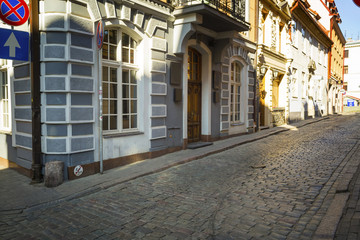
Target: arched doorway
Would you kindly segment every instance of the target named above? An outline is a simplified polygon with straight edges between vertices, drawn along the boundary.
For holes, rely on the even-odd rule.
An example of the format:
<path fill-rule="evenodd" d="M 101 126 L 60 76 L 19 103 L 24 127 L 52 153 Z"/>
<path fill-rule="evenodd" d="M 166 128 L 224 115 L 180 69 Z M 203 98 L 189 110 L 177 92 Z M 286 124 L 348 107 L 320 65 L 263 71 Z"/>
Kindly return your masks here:
<path fill-rule="evenodd" d="M 188 50 L 188 72 L 187 76 L 188 80 L 188 123 L 188 143 L 196 142 L 201 140 L 201 91 L 202 90 L 201 85 L 201 54 L 194 49 L 189 47 Z"/>

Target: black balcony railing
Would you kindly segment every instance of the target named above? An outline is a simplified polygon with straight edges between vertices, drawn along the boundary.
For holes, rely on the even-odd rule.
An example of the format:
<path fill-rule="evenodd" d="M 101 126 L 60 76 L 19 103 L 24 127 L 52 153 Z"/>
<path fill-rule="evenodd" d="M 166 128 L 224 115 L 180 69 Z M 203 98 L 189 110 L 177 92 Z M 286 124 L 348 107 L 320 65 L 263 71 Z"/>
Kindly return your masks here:
<path fill-rule="evenodd" d="M 223 13 L 233 17 L 240 20 L 245 21 L 245 0 L 175 0 L 175 7 L 192 6 L 192 5 L 205 4 Z"/>

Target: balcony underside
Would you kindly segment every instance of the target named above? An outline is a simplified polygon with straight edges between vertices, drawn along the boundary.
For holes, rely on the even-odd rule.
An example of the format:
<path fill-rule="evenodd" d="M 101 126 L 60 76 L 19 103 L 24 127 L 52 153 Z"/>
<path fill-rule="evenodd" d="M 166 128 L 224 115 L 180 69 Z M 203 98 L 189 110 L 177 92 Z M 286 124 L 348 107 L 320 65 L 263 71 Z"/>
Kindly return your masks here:
<path fill-rule="evenodd" d="M 217 32 L 235 31 L 239 32 L 248 31 L 249 29 L 249 23 L 245 22 L 244 18 L 241 19 L 237 17 L 231 16 L 233 15 L 225 10 L 217 9 L 215 7 L 202 3 L 194 5 L 189 5 L 177 7 L 174 13 L 176 17 L 180 17 L 192 13 L 197 13 L 202 15 L 203 19 L 202 24 L 198 24 L 203 27 L 211 30 Z"/>

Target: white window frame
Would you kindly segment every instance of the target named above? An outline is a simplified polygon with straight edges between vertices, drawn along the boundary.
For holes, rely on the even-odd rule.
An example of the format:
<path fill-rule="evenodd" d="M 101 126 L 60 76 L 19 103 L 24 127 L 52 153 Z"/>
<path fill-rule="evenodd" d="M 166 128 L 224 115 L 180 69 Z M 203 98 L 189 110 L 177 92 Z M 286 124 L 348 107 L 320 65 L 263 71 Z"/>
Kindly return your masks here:
<path fill-rule="evenodd" d="M 301 31 L 302 37 L 302 42 L 303 46 L 302 50 L 304 54 L 305 53 L 306 55 L 307 49 L 307 43 L 306 32 L 305 28 L 302 27 L 301 29 L 302 33 Z"/>
<path fill-rule="evenodd" d="M 139 116 L 139 85 L 138 72 L 139 68 L 137 64 L 138 54 L 136 49 L 139 44 L 132 35 L 120 28 L 109 28 L 105 31 L 115 31 L 117 39 L 116 44 L 109 44 L 112 46 L 116 46 L 116 59 L 102 59 L 102 70 L 109 69 L 116 69 L 116 98 L 110 98 L 110 91 L 107 96 L 104 87 L 104 83 L 110 83 L 112 77 L 108 75 L 108 81 L 103 81 L 104 72 L 102 77 L 103 91 L 103 111 L 105 101 L 110 100 L 116 101 L 116 109 L 117 111 L 114 115 L 107 112 L 103 113 L 103 134 L 110 134 L 134 132 L 138 132 L 140 123 Z M 130 63 L 130 54 L 129 55 L 129 62 L 123 62 L 123 50 L 128 50 L 129 54 L 131 48 L 134 52 L 134 61 Z M 123 78 L 123 72 L 129 72 L 135 71 L 134 78 L 135 82 L 131 83 L 126 83 Z M 123 46 L 123 34 L 129 35 L 130 41 L 136 41 L 135 48 Z M 129 89 L 128 94 L 130 94 L 130 88 L 135 86 L 136 97 L 131 96 L 124 98 L 123 87 L 128 85 Z M 128 128 L 124 126 L 124 120 L 125 116 L 134 117 L 136 120 L 132 124 L 129 118 Z M 116 128 L 112 129 L 110 119 L 106 118 L 111 116 L 116 117 Z M 125 106 L 122 104 L 128 101 L 128 113 L 124 113 Z M 106 130 L 104 128 L 106 119 L 108 123 Z M 131 102 L 135 102 L 134 108 L 131 108 Z M 110 43 L 104 41 L 105 46 Z M 134 126 L 131 125 L 135 122 Z"/>
<path fill-rule="evenodd" d="M 297 25 L 298 25 L 296 21 L 294 20 L 293 19 L 292 34 L 292 42 L 295 47 L 298 47 L 298 43 L 297 39 L 298 41 L 297 32 Z"/>
<path fill-rule="evenodd" d="M 1 69 L 0 67 L 0 131 L 9 132 L 11 131 L 11 103 L 10 86 L 9 75 L 7 71 L 6 70 L 8 69 Z"/>
<path fill-rule="evenodd" d="M 241 106 L 242 104 L 242 98 L 243 78 L 243 74 L 244 68 L 243 64 L 238 61 L 232 61 L 230 67 L 230 123 L 233 124 L 238 124 L 243 123 L 243 120 L 242 111 L 244 111 Z M 239 66 L 239 72 L 236 72 L 237 67 L 234 73 L 233 67 L 233 63 L 235 66 Z M 239 78 L 239 82 L 235 80 Z M 238 108 L 235 107 L 237 106 Z"/>

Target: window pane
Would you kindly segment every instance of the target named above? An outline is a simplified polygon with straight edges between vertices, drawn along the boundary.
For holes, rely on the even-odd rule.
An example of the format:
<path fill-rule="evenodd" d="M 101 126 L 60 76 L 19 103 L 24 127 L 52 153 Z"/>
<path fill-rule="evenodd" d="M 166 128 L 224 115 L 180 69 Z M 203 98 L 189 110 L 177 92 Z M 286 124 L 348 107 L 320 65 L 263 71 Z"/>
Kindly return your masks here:
<path fill-rule="evenodd" d="M 102 58 L 104 59 L 108 59 L 109 55 L 108 57 L 108 45 L 107 44 L 103 44 L 102 51 Z"/>
<path fill-rule="evenodd" d="M 117 98 L 117 84 L 110 84 L 110 98 Z"/>
<path fill-rule="evenodd" d="M 128 48 L 129 44 L 129 37 L 130 39 L 129 35 L 128 35 L 124 33 L 123 32 L 122 39 L 122 46 L 127 46 Z"/>
<path fill-rule="evenodd" d="M 129 72 L 127 71 L 123 71 L 122 75 L 122 79 L 123 83 L 129 83 Z"/>
<path fill-rule="evenodd" d="M 109 105 L 109 101 L 107 100 L 103 100 L 103 114 L 107 114 L 110 112 L 108 111 Z"/>
<path fill-rule="evenodd" d="M 131 83 L 136 83 L 136 72 L 135 71 L 131 71 Z"/>
<path fill-rule="evenodd" d="M 131 88 L 131 98 L 137 98 L 137 86 L 136 85 L 132 85 Z"/>
<path fill-rule="evenodd" d="M 9 117 L 8 116 L 4 116 L 5 124 L 4 122 L 4 127 L 9 127 Z"/>
<path fill-rule="evenodd" d="M 114 130 L 117 129 L 117 117 L 115 116 L 110 116 L 110 130 Z"/>
<path fill-rule="evenodd" d="M 116 46 L 110 46 L 110 60 L 116 60 L 117 59 L 116 54 Z"/>
<path fill-rule="evenodd" d="M 236 78 L 236 82 L 240 82 L 240 73 L 237 73 Z"/>
<path fill-rule="evenodd" d="M 2 103 L 4 103 L 3 110 L 4 108 L 4 113 L 9 113 L 8 105 L 8 101 L 7 100 Z"/>
<path fill-rule="evenodd" d="M 137 116 L 136 115 L 132 115 L 131 118 L 131 128 L 137 128 Z"/>
<path fill-rule="evenodd" d="M 123 118 L 123 129 L 128 129 L 129 127 L 129 116 L 128 115 L 124 115 Z"/>
<path fill-rule="evenodd" d="M 129 62 L 129 53 L 128 49 L 124 48 L 122 50 L 122 61 L 125 62 Z"/>
<path fill-rule="evenodd" d="M 108 84 L 107 83 L 103 83 L 102 88 L 103 86 L 103 98 L 108 98 L 109 97 Z"/>
<path fill-rule="evenodd" d="M 117 100 L 110 100 L 110 114 L 117 114 Z"/>
<path fill-rule="evenodd" d="M 108 126 L 108 122 L 109 120 L 107 116 L 103 116 L 103 130 L 109 130 Z"/>
<path fill-rule="evenodd" d="M 123 85 L 122 90 L 123 93 L 122 98 L 130 98 L 129 91 L 129 89 L 127 85 Z"/>
<path fill-rule="evenodd" d="M 123 100 L 123 112 L 124 114 L 128 114 L 129 112 L 129 101 L 127 100 Z"/>
<path fill-rule="evenodd" d="M 108 42 L 108 40 L 109 30 L 105 30 L 104 33 L 104 40 L 102 41 L 107 42 Z"/>
<path fill-rule="evenodd" d="M 110 81 L 113 82 L 117 82 L 117 69 L 115 68 L 111 68 L 111 73 L 110 71 L 111 76 Z"/>
<path fill-rule="evenodd" d="M 105 81 L 108 81 L 108 67 L 103 67 L 102 70 L 103 79 L 101 80 Z"/>
<path fill-rule="evenodd" d="M 130 49 L 130 63 L 134 63 L 134 50 L 132 49 Z"/>
<path fill-rule="evenodd" d="M 131 103 L 131 113 L 137 113 L 137 101 L 136 100 L 132 100 Z"/>
<path fill-rule="evenodd" d="M 109 30 L 109 42 L 113 44 L 117 44 L 117 31 L 115 30 Z"/>

